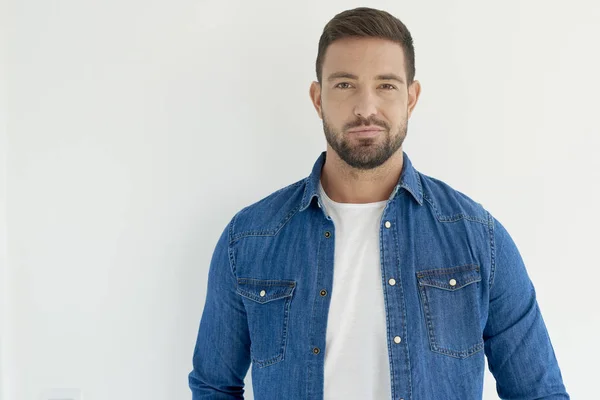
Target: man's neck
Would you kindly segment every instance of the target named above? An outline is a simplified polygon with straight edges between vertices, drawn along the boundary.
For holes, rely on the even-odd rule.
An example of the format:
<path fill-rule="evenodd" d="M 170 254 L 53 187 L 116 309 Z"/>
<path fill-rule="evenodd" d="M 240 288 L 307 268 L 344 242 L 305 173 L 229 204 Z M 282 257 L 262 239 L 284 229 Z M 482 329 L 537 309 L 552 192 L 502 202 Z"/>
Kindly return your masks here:
<path fill-rule="evenodd" d="M 362 170 L 351 167 L 345 162 L 328 146 L 325 163 L 321 172 L 321 183 L 328 197 L 336 202 L 362 204 L 388 200 L 399 179 L 403 164 L 403 153 L 401 148 L 381 166 L 370 170 Z"/>

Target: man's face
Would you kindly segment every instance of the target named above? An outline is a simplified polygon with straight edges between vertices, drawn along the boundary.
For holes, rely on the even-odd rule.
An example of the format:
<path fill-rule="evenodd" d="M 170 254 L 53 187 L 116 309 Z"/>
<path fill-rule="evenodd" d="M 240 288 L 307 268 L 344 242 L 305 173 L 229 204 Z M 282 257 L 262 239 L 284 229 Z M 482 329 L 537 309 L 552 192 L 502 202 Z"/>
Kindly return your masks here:
<path fill-rule="evenodd" d="M 374 38 L 346 38 L 333 42 L 327 49 L 322 68 L 322 83 L 313 82 L 311 89 L 311 97 L 318 112 L 323 121 L 324 134 L 329 145 L 348 165 L 360 169 L 372 169 L 381 165 L 400 149 L 407 132 L 407 121 L 414 106 L 411 102 L 416 103 L 419 88 L 414 89 L 412 98 L 407 85 L 403 51 L 400 45 L 384 39 Z M 378 131 L 356 132 L 357 129 L 375 129 Z"/>

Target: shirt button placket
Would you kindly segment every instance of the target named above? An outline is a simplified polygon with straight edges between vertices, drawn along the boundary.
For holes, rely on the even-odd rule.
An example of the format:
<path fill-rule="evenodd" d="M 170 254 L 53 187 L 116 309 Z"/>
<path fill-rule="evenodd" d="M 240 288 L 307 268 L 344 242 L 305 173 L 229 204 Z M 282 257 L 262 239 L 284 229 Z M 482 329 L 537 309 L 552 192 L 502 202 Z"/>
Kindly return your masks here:
<path fill-rule="evenodd" d="M 396 285 L 396 281 L 394 278 L 390 278 L 387 283 L 391 286 L 395 286 Z M 400 336 L 395 336 L 393 339 L 394 343 L 397 344 L 401 343 L 401 341 L 402 341 Z M 386 229 L 390 229 L 391 227 L 391 223 L 390 221 L 386 221 L 384 222 L 384 226 Z M 404 398 L 400 398 L 397 400 L 404 400 Z"/>

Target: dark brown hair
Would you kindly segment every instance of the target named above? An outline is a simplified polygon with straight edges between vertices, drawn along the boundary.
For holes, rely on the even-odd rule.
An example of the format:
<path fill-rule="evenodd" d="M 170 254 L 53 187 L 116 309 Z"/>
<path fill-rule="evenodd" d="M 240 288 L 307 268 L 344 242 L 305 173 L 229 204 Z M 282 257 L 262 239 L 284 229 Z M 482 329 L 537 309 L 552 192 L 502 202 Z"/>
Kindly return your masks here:
<path fill-rule="evenodd" d="M 328 46 L 336 40 L 348 37 L 376 37 L 390 40 L 399 44 L 404 50 L 405 65 L 407 81 L 407 85 L 411 85 L 414 79 L 415 71 L 414 49 L 412 37 L 409 31 L 401 21 L 386 11 L 363 7 L 353 9 L 344 11 L 336 15 L 327 23 L 319 40 L 318 53 L 316 61 L 316 71 L 318 83 L 322 83 L 322 70 L 324 58 Z"/>

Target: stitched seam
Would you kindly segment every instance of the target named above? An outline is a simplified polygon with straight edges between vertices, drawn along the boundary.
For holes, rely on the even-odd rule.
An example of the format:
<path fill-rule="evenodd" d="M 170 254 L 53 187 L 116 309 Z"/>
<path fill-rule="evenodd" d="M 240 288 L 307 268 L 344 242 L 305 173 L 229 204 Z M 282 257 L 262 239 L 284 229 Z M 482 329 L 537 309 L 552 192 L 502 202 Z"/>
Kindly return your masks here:
<path fill-rule="evenodd" d="M 228 253 L 229 259 L 230 269 L 234 278 L 237 283 L 237 277 L 236 270 L 234 253 L 232 245 L 232 240 L 231 240 L 234 224 L 235 219 L 237 215 L 236 213 L 229 224 L 228 235 Z M 236 283 L 236 287 L 237 289 L 237 285 Z"/>
<path fill-rule="evenodd" d="M 257 230 L 240 232 L 233 236 L 233 240 L 236 241 L 245 237 L 252 236 L 275 236 L 281 229 L 298 211 L 300 207 L 296 205 L 296 207 L 289 211 L 287 215 L 285 216 L 277 227 L 273 229 L 267 230 Z"/>
<path fill-rule="evenodd" d="M 262 368 L 276 363 L 282 360 L 282 355 L 280 354 L 276 356 L 263 361 L 254 359 L 255 358 L 252 359 L 253 363 L 255 363 L 257 367 Z"/>
<path fill-rule="evenodd" d="M 251 292 L 238 288 L 237 293 L 243 296 L 260 304 L 265 304 L 269 302 L 286 298 L 291 297 L 293 293 L 293 289 L 289 291 L 289 293 L 285 292 L 278 294 L 269 296 L 261 297 Z"/>
<path fill-rule="evenodd" d="M 291 287 L 295 287 L 295 281 L 281 280 L 263 280 L 251 278 L 238 278 L 238 283 L 251 285 L 256 286 L 274 286 Z"/>
<path fill-rule="evenodd" d="M 473 283 L 482 281 L 481 280 L 481 278 L 475 278 L 477 279 L 472 279 L 464 282 L 459 286 L 451 286 L 447 283 L 442 284 L 434 282 L 435 283 L 428 282 L 424 280 L 421 280 L 421 285 L 436 288 L 441 290 L 445 290 L 451 292 L 453 292 L 463 288 Z"/>
<path fill-rule="evenodd" d="M 466 350 L 458 352 L 456 351 L 438 347 L 436 346 L 433 351 L 438 353 L 456 358 L 463 359 L 469 357 L 478 352 L 482 350 L 484 345 L 483 340 L 474 345 L 470 348 Z"/>
<path fill-rule="evenodd" d="M 457 214 L 449 216 L 445 216 L 441 215 L 437 207 L 433 201 L 433 199 L 429 197 L 426 193 L 423 193 L 423 197 L 430 205 L 434 211 L 434 213 L 438 222 L 456 222 L 464 219 L 467 220 L 483 224 L 485 224 L 488 222 L 483 218 L 481 218 L 476 216 L 472 216 L 462 213 Z"/>
<path fill-rule="evenodd" d="M 287 346 L 287 341 L 289 317 L 289 308 L 290 308 L 293 297 L 288 297 L 286 300 L 285 310 L 284 317 L 283 336 L 282 340 L 281 349 L 280 354 L 281 352 L 281 360 L 285 359 L 286 350 Z"/>
<path fill-rule="evenodd" d="M 479 271 L 479 266 L 476 264 L 465 264 L 460 266 L 437 269 L 426 270 L 417 272 L 417 276 L 419 277 L 435 275 L 444 274 L 450 274 L 459 272 L 472 271 Z"/>
<path fill-rule="evenodd" d="M 490 270 L 489 287 L 490 292 L 494 281 L 495 275 L 495 267 L 496 269 L 495 260 L 495 240 L 494 227 L 493 220 L 491 215 L 488 211 L 488 231 L 490 238 L 490 243 L 491 265 Z"/>
<path fill-rule="evenodd" d="M 438 348 L 433 329 L 433 323 L 429 306 L 429 302 L 425 288 L 421 285 L 419 289 L 422 296 L 424 312 L 427 326 L 428 330 L 429 339 L 432 350 L 436 350 Z"/>

